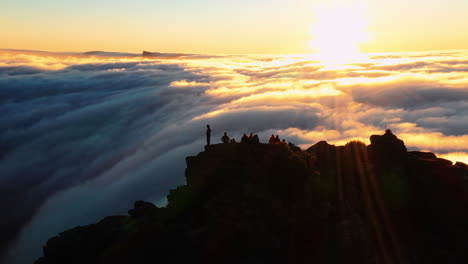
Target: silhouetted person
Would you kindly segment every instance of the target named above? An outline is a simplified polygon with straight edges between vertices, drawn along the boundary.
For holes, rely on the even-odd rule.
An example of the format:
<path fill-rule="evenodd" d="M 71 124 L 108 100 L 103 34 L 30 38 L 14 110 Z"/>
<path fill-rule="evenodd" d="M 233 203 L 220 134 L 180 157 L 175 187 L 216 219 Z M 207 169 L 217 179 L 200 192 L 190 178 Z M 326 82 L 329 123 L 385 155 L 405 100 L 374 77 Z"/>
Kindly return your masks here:
<path fill-rule="evenodd" d="M 274 144 L 276 140 L 274 134 L 272 134 L 269 140 L 269 144 Z"/>
<path fill-rule="evenodd" d="M 253 137 L 252 141 L 251 142 L 251 143 L 258 144 L 260 143 L 259 138 L 257 134 L 256 133 Z"/>
<path fill-rule="evenodd" d="M 224 136 L 222 138 L 222 142 L 227 144 L 228 143 L 230 142 L 230 138 L 228 137 L 226 132 L 224 132 Z"/>
<path fill-rule="evenodd" d="M 249 137 L 244 133 L 241 139 L 241 143 L 248 143 L 249 141 Z"/>
<path fill-rule="evenodd" d="M 251 132 L 248 138 L 250 143 L 251 142 L 253 141 L 253 133 Z"/>
<path fill-rule="evenodd" d="M 235 139 L 236 138 L 232 138 L 230 141 L 230 143 L 237 143 Z"/>
<path fill-rule="evenodd" d="M 211 130 L 209 125 L 207 125 L 206 137 L 207 141 L 207 145 L 211 145 L 210 144 Z"/>
<path fill-rule="evenodd" d="M 281 141 L 278 134 L 277 136 L 276 134 L 275 143 L 280 143 Z"/>
<path fill-rule="evenodd" d="M 281 144 L 287 145 L 287 143 L 285 139 L 284 138 L 281 142 Z"/>

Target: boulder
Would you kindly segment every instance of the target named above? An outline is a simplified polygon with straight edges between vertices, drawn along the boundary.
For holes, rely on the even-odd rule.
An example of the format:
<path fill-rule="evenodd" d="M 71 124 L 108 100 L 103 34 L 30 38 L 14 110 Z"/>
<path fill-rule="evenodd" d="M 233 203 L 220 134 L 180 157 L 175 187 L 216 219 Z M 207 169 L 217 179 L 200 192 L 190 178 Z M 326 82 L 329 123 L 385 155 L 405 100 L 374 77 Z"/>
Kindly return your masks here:
<path fill-rule="evenodd" d="M 399 139 L 393 134 L 391 130 L 387 129 L 384 135 L 372 135 L 370 138 L 371 143 L 368 147 L 369 153 L 371 159 L 374 164 L 380 167 L 397 167 L 405 163 L 407 156 L 407 150 L 403 141 Z"/>

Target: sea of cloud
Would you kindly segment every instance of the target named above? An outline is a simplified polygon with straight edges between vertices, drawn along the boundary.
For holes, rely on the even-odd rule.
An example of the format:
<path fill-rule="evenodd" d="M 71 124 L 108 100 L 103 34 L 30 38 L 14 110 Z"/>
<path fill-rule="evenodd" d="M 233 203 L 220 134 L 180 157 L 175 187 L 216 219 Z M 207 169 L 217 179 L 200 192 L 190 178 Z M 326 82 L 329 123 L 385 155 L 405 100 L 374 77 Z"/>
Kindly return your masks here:
<path fill-rule="evenodd" d="M 448 159 L 468 162 L 468 51 L 384 54 L 370 54 L 349 62 L 326 64 L 309 55 L 234 56 L 166 55 L 157 53 L 155 57 L 143 57 L 136 54 L 96 52 L 83 54 L 9 50 L 0 50 L 0 206 L 2 213 L 0 231 L 9 239 L 9 263 L 30 263 L 41 254 L 41 248 L 48 238 L 70 227 L 92 223 L 107 215 L 126 213 L 136 199 L 148 200 L 163 206 L 168 190 L 184 183 L 185 157 L 202 151 L 205 143 L 205 125 L 210 124 L 213 130 L 212 141 L 219 142 L 223 131 L 239 139 L 243 133 L 257 132 L 264 143 L 272 133 L 305 148 L 323 139 L 338 145 L 354 139 L 366 142 L 371 134 L 381 134 L 385 126 L 391 128 L 398 137 L 404 140 L 408 149 L 431 151 Z"/>

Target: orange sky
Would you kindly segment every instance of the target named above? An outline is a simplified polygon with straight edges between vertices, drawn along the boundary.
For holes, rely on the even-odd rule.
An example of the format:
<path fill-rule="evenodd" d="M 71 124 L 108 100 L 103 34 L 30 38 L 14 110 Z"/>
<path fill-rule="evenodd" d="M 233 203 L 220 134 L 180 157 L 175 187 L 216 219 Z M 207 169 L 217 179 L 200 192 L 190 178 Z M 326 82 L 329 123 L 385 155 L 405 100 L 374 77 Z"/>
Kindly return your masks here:
<path fill-rule="evenodd" d="M 125 0 L 115 1 L 105 0 L 99 1 L 83 0 L 79 1 L 55 0 L 34 1 L 30 0 L 2 0 L 0 4 L 0 27 L 1 37 L 0 48 L 72 51 L 100 50 L 138 52 L 145 50 L 168 52 L 248 54 L 300 54 L 317 52 L 310 44 L 312 39 L 327 40 L 326 46 L 340 44 L 344 50 L 358 45 L 358 50 L 366 52 L 443 50 L 468 48 L 468 21 L 466 17 L 468 1 L 462 0 L 409 1 L 397 0 L 337 0 L 333 1 L 317 0 L 310 1 L 302 0 L 280 1 L 251 0 L 227 1 L 202 0 L 198 1 Z M 352 39 L 365 31 L 367 39 L 358 43 Z M 357 20 L 363 20 L 359 28 L 347 26 L 355 24 Z M 322 25 L 322 30 L 316 30 L 316 25 Z M 332 10 L 345 10 L 337 13 Z"/>

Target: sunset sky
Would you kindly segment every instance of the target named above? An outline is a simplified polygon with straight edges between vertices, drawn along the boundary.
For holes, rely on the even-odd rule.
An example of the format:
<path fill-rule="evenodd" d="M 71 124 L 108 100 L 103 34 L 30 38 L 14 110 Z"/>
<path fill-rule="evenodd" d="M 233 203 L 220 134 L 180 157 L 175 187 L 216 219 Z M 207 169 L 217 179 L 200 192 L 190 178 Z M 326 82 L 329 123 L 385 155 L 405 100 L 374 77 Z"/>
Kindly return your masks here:
<path fill-rule="evenodd" d="M 78 51 L 97 50 L 138 52 L 142 50 L 215 54 L 300 54 L 314 52 L 310 44 L 312 38 L 325 38 L 347 42 L 350 36 L 356 36 L 365 31 L 366 39 L 360 43 L 359 49 L 364 52 L 386 52 L 462 49 L 468 48 L 468 23 L 466 17 L 468 10 L 468 0 L 407 1 L 403 0 L 341 0 L 336 1 L 314 0 L 241 0 L 235 1 L 213 0 L 131 0 L 41 0 L 1 0 L 0 5 L 0 29 L 1 35 L 0 48 L 66 51 Z M 357 19 L 362 22 L 358 29 L 346 28 Z M 314 30 L 315 26 L 326 23 L 322 29 Z M 331 20 L 336 24 L 329 27 Z"/>
<path fill-rule="evenodd" d="M 212 125 L 213 142 L 218 143 L 224 132 L 239 140 L 244 133 L 256 133 L 264 143 L 272 133 L 305 149 L 322 140 L 339 146 L 356 139 L 368 144 L 370 135 L 382 134 L 387 126 L 404 142 L 408 150 L 431 151 L 441 158 L 468 163 L 468 0 L 462 0 L 358 0 L 354 1 L 294 0 L 283 1 L 273 0 L 184 0 L 0 0 L 0 154 L 0 206 L 11 214 L 0 226 L 0 235 L 10 231 L 10 261 L 0 263 L 17 264 L 31 263 L 42 254 L 42 247 L 47 239 L 72 226 L 92 223 L 105 216 L 126 213 L 136 199 L 165 205 L 168 190 L 184 183 L 185 157 L 195 155 L 204 149 L 206 124 Z M 143 50 L 159 53 L 154 56 L 140 56 Z"/>

